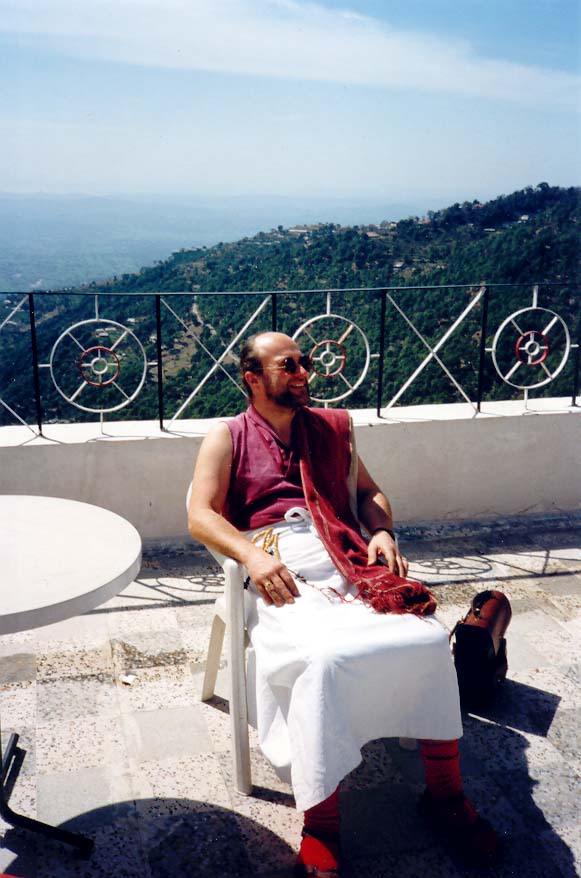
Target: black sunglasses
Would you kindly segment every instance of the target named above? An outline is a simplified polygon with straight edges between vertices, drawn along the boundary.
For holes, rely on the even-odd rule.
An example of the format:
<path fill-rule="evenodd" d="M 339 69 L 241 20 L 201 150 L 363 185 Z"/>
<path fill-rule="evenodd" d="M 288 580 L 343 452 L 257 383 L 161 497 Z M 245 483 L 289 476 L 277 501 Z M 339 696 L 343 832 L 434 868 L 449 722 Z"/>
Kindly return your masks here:
<path fill-rule="evenodd" d="M 261 367 L 258 371 L 262 371 L 266 369 L 282 370 L 289 374 L 295 374 L 301 366 L 306 372 L 311 372 L 313 368 L 313 364 L 311 358 L 307 355 L 301 355 L 296 359 L 290 356 L 285 358 L 281 364 Z"/>

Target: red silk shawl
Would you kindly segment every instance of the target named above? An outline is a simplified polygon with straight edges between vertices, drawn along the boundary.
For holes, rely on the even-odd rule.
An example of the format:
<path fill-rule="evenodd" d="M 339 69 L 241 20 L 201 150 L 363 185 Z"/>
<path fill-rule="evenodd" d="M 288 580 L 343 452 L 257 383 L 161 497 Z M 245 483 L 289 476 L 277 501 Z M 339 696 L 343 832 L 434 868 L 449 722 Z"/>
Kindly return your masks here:
<path fill-rule="evenodd" d="M 296 413 L 293 425 L 300 455 L 300 467 L 306 502 L 315 527 L 336 568 L 357 590 L 357 596 L 379 613 L 413 613 L 419 615 L 429 615 L 435 612 L 436 602 L 430 591 L 421 583 L 392 574 L 383 563 L 368 566 L 367 546 L 360 532 L 359 525 L 350 509 L 347 477 L 350 465 L 350 419 L 347 411 L 302 408 Z"/>

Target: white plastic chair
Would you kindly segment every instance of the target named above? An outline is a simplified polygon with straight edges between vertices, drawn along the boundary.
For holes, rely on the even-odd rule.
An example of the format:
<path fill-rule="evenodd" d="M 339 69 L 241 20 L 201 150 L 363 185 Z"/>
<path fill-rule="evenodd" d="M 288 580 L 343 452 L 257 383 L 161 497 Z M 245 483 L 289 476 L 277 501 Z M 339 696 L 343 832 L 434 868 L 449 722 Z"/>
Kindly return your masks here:
<path fill-rule="evenodd" d="M 229 703 L 234 781 L 238 792 L 243 795 L 250 795 L 252 790 L 248 725 L 248 711 L 245 649 L 248 644 L 245 622 L 244 577 L 242 565 L 234 560 L 206 547 L 221 565 L 225 576 L 224 594 L 216 600 L 202 688 L 201 701 L 207 701 L 213 698 L 226 629 L 228 629 L 227 650 L 227 667 L 230 695 Z"/>
<path fill-rule="evenodd" d="M 227 652 L 227 670 L 230 696 L 229 701 L 234 781 L 238 792 L 243 795 L 250 795 L 252 790 L 250 760 L 246 671 L 246 647 L 248 643 L 245 621 L 245 599 L 243 566 L 236 561 L 206 546 L 210 553 L 223 568 L 225 580 L 224 593 L 216 599 L 202 687 L 201 700 L 205 702 L 211 699 L 214 694 L 226 629 L 228 629 Z M 186 498 L 186 512 L 189 506 L 192 486 L 190 483 Z"/>
<path fill-rule="evenodd" d="M 225 578 L 224 594 L 216 599 L 202 689 L 201 700 L 208 701 L 214 696 L 215 688 L 226 628 L 229 635 L 227 643 L 227 669 L 230 695 L 229 706 L 232 743 L 232 754 L 234 778 L 238 792 L 243 795 L 251 795 L 252 789 L 248 724 L 248 707 L 246 661 L 246 648 L 249 644 L 245 624 L 244 567 L 234 560 L 206 547 L 222 567 Z M 416 739 L 399 738 L 399 744 L 403 749 L 414 750 L 418 747 Z"/>
<path fill-rule="evenodd" d="M 201 701 L 207 701 L 213 697 L 215 688 L 226 628 L 228 632 L 227 669 L 230 693 L 229 707 L 232 739 L 232 751 L 234 778 L 238 792 L 243 795 L 250 795 L 252 790 L 248 725 L 248 707 L 246 661 L 246 647 L 249 643 L 245 623 L 244 567 L 236 561 L 206 546 L 208 550 L 223 568 L 225 579 L 224 595 L 216 599 L 203 683 Z M 353 514 L 357 514 L 356 488 L 357 482 L 357 454 L 353 427 L 351 433 L 351 467 L 348 478 L 350 504 Z M 406 749 L 415 749 L 417 743 L 414 739 L 400 738 L 400 745 Z M 186 508 L 189 504 L 191 484 L 187 493 Z"/>

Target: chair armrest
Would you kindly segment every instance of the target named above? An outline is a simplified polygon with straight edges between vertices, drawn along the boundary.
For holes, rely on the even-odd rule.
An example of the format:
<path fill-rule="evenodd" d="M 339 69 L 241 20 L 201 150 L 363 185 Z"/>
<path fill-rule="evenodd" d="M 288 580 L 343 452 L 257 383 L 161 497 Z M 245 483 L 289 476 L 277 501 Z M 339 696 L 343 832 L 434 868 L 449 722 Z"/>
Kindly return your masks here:
<path fill-rule="evenodd" d="M 241 637 L 243 642 L 245 626 L 244 589 L 244 569 L 242 564 L 210 547 L 206 546 L 207 550 L 218 562 L 223 570 L 225 578 L 224 594 L 226 606 L 226 620 L 231 637 Z"/>

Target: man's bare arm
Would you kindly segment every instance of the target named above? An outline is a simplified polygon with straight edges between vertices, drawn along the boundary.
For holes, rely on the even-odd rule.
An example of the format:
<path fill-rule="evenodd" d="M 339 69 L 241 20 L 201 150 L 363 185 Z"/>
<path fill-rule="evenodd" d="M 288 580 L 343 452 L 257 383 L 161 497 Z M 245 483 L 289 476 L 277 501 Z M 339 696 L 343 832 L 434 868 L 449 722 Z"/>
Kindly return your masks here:
<path fill-rule="evenodd" d="M 407 561 L 398 550 L 395 540 L 386 531 L 372 532 L 378 528 L 387 528 L 393 531 L 393 517 L 390 502 L 380 489 L 367 470 L 360 457 L 358 463 L 357 493 L 358 515 L 360 520 L 372 536 L 368 546 L 368 564 L 376 564 L 379 558 L 384 558 L 390 572 L 406 577 L 408 570 Z"/>
<path fill-rule="evenodd" d="M 232 447 L 230 433 L 226 424 L 221 422 L 214 427 L 203 440 L 195 466 L 188 512 L 188 527 L 191 535 L 206 545 L 244 564 L 252 580 L 267 603 L 281 606 L 285 603 L 292 603 L 299 592 L 293 577 L 283 564 L 246 539 L 241 532 L 225 519 L 222 513 L 229 485 L 232 461 Z"/>

